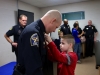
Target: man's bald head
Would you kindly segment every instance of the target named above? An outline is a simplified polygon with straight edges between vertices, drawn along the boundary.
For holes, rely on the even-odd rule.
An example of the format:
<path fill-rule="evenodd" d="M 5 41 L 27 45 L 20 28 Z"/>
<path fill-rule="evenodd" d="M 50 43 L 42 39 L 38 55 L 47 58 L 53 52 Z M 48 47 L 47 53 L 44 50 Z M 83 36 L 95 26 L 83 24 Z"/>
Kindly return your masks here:
<path fill-rule="evenodd" d="M 43 17 L 47 17 L 48 18 L 49 16 L 49 19 L 56 18 L 56 19 L 58 22 L 61 21 L 61 15 L 59 11 L 57 10 L 51 10 L 47 12 Z"/>
<path fill-rule="evenodd" d="M 92 20 L 89 20 L 88 23 L 88 25 L 92 25 Z"/>
<path fill-rule="evenodd" d="M 68 20 L 66 19 L 65 18 L 63 22 L 65 23 L 63 24 L 68 24 Z"/>
<path fill-rule="evenodd" d="M 41 19 L 43 22 L 45 26 L 46 32 L 49 33 L 55 31 L 55 29 L 59 27 L 61 24 L 61 15 L 59 11 L 57 10 L 51 10 L 47 12 Z"/>

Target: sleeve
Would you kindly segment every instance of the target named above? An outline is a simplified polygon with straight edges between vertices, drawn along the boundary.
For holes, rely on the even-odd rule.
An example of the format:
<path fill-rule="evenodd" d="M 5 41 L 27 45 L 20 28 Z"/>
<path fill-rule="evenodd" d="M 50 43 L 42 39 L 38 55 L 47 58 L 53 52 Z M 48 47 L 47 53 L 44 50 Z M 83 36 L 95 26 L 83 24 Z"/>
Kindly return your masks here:
<path fill-rule="evenodd" d="M 59 51 L 54 43 L 55 42 L 51 42 L 48 44 L 48 48 L 49 47 L 52 54 L 56 61 L 57 60 L 59 62 L 61 62 L 67 64 L 68 64 L 68 57 L 67 59 L 66 54 L 61 54 L 60 51 Z"/>
<path fill-rule="evenodd" d="M 71 33 L 71 29 L 69 28 L 69 32 L 70 34 L 73 34 Z M 69 26 L 70 27 L 70 26 Z"/>
<path fill-rule="evenodd" d="M 86 25 L 83 30 L 85 33 L 86 31 Z"/>
<path fill-rule="evenodd" d="M 98 32 L 96 28 L 95 27 L 94 25 L 94 31 L 95 33 Z"/>
<path fill-rule="evenodd" d="M 63 28 L 64 27 L 60 26 L 59 31 L 62 31 L 63 33 Z"/>
<path fill-rule="evenodd" d="M 56 61 L 53 56 L 49 48 L 47 51 L 48 59 L 52 61 Z"/>
<path fill-rule="evenodd" d="M 73 35 L 74 37 L 78 37 L 78 35 L 77 31 L 74 31 L 73 29 Z"/>
<path fill-rule="evenodd" d="M 32 34 L 30 38 L 30 42 L 31 46 L 35 47 L 34 46 L 40 47 L 39 46 L 39 37 L 37 33 L 33 33 L 35 34 Z"/>
<path fill-rule="evenodd" d="M 6 34 L 8 37 L 14 35 L 14 26 L 6 32 Z"/>
<path fill-rule="evenodd" d="M 38 67 L 39 69 L 42 65 L 41 59 L 42 61 L 41 57 L 42 58 L 40 53 L 42 52 L 40 51 L 44 49 L 42 48 L 43 49 L 39 49 L 42 47 L 38 47 L 42 44 L 39 42 L 41 37 L 39 35 L 36 31 L 36 33 L 34 32 L 30 32 L 29 34 L 29 32 L 25 34 L 24 35 L 22 39 L 24 39 L 23 42 L 24 46 L 23 44 L 23 51 L 22 51 L 24 59 L 25 65 L 25 69 L 27 70 L 27 74 L 30 75 L 34 75 L 35 69 L 36 71 Z"/>
<path fill-rule="evenodd" d="M 80 32 L 81 35 L 82 31 L 82 30 L 79 26 Z"/>

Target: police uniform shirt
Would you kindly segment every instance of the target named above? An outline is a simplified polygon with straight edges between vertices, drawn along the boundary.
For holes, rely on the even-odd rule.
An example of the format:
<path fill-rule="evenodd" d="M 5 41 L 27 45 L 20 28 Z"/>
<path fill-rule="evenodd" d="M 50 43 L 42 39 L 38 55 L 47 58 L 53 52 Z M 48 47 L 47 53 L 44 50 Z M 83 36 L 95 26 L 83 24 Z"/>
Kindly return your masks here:
<path fill-rule="evenodd" d="M 45 62 L 46 53 L 45 44 L 45 40 L 44 38 L 45 28 L 43 23 L 40 19 L 36 21 L 34 22 L 33 22 L 24 29 L 22 34 L 21 34 L 19 39 L 18 54 L 18 63 L 22 65 L 25 65 L 26 73 L 28 75 L 36 75 L 34 74 L 38 75 L 42 75 L 42 72 L 40 68 L 42 68 L 44 62 Z"/>
<path fill-rule="evenodd" d="M 77 29 L 79 36 L 82 32 L 82 29 L 80 27 Z"/>
<path fill-rule="evenodd" d="M 94 28 L 96 27 L 92 25 L 88 25 L 86 26 L 85 27 L 83 30 L 85 33 L 86 38 L 87 37 L 90 36 L 94 37 L 94 31 L 95 33 L 98 32 L 96 28 Z"/>
<path fill-rule="evenodd" d="M 9 38 L 9 36 L 14 36 L 14 42 L 18 43 L 18 40 L 20 35 L 24 28 L 19 25 L 17 25 L 13 26 L 10 30 L 8 30 L 6 34 Z"/>
<path fill-rule="evenodd" d="M 71 34 L 70 27 L 71 26 L 63 24 L 59 30 L 63 32 L 64 35 Z"/>
<path fill-rule="evenodd" d="M 18 43 L 18 40 L 21 33 L 25 27 L 24 28 L 19 25 L 16 25 L 14 26 L 9 30 L 6 32 L 6 34 L 9 38 L 9 36 L 13 36 L 14 40 L 14 42 Z M 16 51 L 18 49 L 16 47 L 12 46 L 12 52 Z"/>

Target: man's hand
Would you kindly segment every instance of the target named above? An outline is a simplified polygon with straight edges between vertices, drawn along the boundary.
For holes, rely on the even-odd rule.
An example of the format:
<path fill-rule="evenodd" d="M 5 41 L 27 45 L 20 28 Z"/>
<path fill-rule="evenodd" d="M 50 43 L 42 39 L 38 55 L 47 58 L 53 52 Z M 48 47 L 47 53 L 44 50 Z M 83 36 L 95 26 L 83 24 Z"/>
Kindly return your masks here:
<path fill-rule="evenodd" d="M 18 44 L 15 42 L 11 43 L 12 46 L 17 47 Z"/>

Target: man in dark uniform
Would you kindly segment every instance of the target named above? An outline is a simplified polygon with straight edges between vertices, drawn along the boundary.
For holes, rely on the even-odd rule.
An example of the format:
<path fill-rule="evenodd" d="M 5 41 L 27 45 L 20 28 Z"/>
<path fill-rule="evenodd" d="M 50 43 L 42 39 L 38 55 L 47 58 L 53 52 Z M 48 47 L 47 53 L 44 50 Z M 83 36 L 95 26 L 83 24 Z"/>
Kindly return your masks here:
<path fill-rule="evenodd" d="M 92 25 L 92 21 L 90 19 L 88 22 L 88 26 L 87 24 L 83 30 L 85 32 L 86 44 L 85 43 L 86 47 L 85 45 L 86 50 L 85 51 L 85 55 L 86 57 L 91 56 L 93 55 L 94 41 L 96 41 L 97 33 L 98 32 L 94 25 Z"/>
<path fill-rule="evenodd" d="M 18 50 L 17 44 L 18 46 L 18 40 L 21 33 L 25 27 L 27 22 L 27 16 L 23 15 L 20 15 L 19 20 L 19 24 L 21 25 L 17 25 L 13 26 L 10 30 L 8 30 L 4 36 L 8 42 L 12 45 L 12 52 L 15 52 L 16 58 L 17 60 L 18 52 L 17 48 Z M 14 41 L 13 42 L 10 38 L 10 36 L 13 36 L 14 37 Z"/>
<path fill-rule="evenodd" d="M 63 32 L 63 35 L 71 34 L 70 27 L 68 24 L 68 20 L 66 19 L 65 18 L 63 22 L 65 23 L 60 27 L 60 28 L 58 32 L 61 31 Z"/>
<path fill-rule="evenodd" d="M 59 11 L 55 10 L 51 10 L 49 11 L 40 19 L 34 22 L 29 25 L 24 29 L 22 34 L 21 35 L 19 39 L 18 52 L 18 64 L 20 65 L 18 70 L 24 75 L 24 74 L 27 75 L 50 75 L 50 73 L 48 73 L 48 68 L 50 67 L 46 67 L 47 54 L 46 53 L 45 43 L 44 34 L 47 33 L 47 34 L 51 32 L 55 31 L 55 29 L 59 27 L 61 24 L 61 13 L 60 15 Z M 20 74 L 15 74 L 18 75 Z"/>

